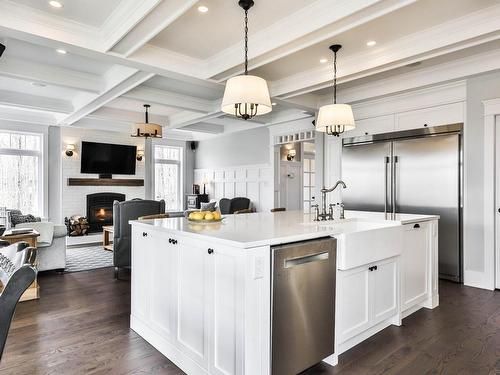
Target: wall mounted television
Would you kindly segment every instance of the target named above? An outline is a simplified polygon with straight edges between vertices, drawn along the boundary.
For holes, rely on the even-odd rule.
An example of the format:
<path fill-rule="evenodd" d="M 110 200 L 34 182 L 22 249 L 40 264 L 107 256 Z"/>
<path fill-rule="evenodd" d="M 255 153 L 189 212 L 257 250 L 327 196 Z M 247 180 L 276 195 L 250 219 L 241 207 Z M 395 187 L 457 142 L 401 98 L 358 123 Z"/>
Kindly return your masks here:
<path fill-rule="evenodd" d="M 100 178 L 111 178 L 113 174 L 134 175 L 136 168 L 137 146 L 113 144 L 90 142 L 82 141 L 81 156 L 81 173 L 98 174 Z"/>

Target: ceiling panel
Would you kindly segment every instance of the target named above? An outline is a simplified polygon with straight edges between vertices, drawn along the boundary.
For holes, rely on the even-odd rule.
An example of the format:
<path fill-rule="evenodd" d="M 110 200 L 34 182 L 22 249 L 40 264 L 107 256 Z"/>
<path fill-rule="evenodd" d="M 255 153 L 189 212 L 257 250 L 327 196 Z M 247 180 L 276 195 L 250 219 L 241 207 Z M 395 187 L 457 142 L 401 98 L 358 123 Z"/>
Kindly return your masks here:
<path fill-rule="evenodd" d="M 74 89 L 59 87 L 61 86 L 52 86 L 49 84 L 42 86 L 33 85 L 32 82 L 14 78 L 0 76 L 0 88 L 3 90 L 15 92 L 30 95 L 55 99 L 66 100 L 72 100 L 81 92 Z"/>
<path fill-rule="evenodd" d="M 137 100 L 120 97 L 106 104 L 106 107 L 127 111 L 134 112 L 138 112 L 138 118 L 144 118 L 144 109 L 143 105 L 148 103 Z M 160 105 L 156 104 L 152 104 L 148 112 L 153 116 L 170 116 L 180 112 L 180 110 L 175 108 Z"/>
<path fill-rule="evenodd" d="M 243 40 L 243 22 L 244 12 L 238 5 L 238 0 L 201 0 L 196 6 L 192 8 L 151 41 L 156 46 L 196 58 L 205 59 Z M 249 12 L 249 34 L 256 32 L 310 4 L 312 0 L 256 0 L 254 6 Z M 200 13 L 196 8 L 201 5 L 205 5 L 209 9 L 207 13 Z"/>
<path fill-rule="evenodd" d="M 333 61 L 332 53 L 329 49 L 330 44 L 339 43 L 344 46 L 338 56 L 339 65 L 346 56 L 368 51 L 375 56 L 384 52 L 384 46 L 388 43 L 422 30 L 427 29 L 447 21 L 469 14 L 474 11 L 500 3 L 498 0 L 438 0 L 420 0 L 420 1 L 376 19 L 361 26 L 354 28 L 331 39 L 314 45 L 253 70 L 252 73 L 272 81 L 282 79 L 304 71 L 316 68 L 321 65 L 320 59 L 324 58 L 328 59 L 328 65 Z M 366 42 L 374 40 L 378 43 L 373 47 L 367 47 Z"/>
<path fill-rule="evenodd" d="M 63 4 L 63 8 L 55 8 L 49 5 L 49 0 L 15 0 L 15 3 L 23 5 L 38 10 L 43 11 L 52 15 L 56 15 L 69 20 L 88 25 L 98 27 L 102 25 L 115 9 L 123 0 L 59 0 L 59 2 Z"/>
<path fill-rule="evenodd" d="M 204 99 L 213 100 L 220 98 L 223 95 L 224 85 L 214 84 L 198 85 L 160 76 L 155 76 L 144 84 L 145 86 L 161 90 L 163 90 Z"/>

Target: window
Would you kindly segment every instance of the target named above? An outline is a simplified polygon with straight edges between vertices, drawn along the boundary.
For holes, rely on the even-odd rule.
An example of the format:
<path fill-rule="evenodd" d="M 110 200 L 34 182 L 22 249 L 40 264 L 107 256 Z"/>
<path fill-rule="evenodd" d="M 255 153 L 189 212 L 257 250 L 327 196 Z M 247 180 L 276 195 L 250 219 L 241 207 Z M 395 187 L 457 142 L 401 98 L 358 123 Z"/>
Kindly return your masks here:
<path fill-rule="evenodd" d="M 155 185 L 155 200 L 165 199 L 166 211 L 179 211 L 183 209 L 182 178 L 182 153 L 183 149 L 179 147 L 156 145 L 154 149 L 155 163 L 155 173 L 154 177 Z"/>
<path fill-rule="evenodd" d="M 24 213 L 28 213 L 36 215 L 42 215 L 42 148 L 42 134 L 8 132 L 4 131 L 0 131 L 0 206 L 20 210 Z"/>
<path fill-rule="evenodd" d="M 303 185 L 304 190 L 303 192 L 304 208 L 304 212 L 309 213 L 311 212 L 311 206 L 314 202 L 315 176 L 315 163 L 314 154 L 304 153 L 303 174 Z"/>

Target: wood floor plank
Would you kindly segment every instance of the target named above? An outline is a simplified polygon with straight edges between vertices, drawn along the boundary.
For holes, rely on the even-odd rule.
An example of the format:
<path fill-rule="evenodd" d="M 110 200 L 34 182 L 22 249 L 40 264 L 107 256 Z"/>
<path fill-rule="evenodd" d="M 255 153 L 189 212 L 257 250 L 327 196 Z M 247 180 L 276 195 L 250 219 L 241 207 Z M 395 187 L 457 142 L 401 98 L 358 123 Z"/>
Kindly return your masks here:
<path fill-rule="evenodd" d="M 62 275 L 47 273 L 38 275 L 42 293 L 41 300 L 24 302 L 18 305 L 0 368 L 0 375 L 51 374 L 133 375 L 144 374 L 181 375 L 182 371 L 129 328 L 130 300 L 130 283 L 126 280 L 114 280 L 112 269 L 96 270 Z M 433 310 L 422 309 L 404 320 L 401 327 L 389 327 L 343 354 L 339 357 L 339 365 L 335 367 L 322 363 L 306 371 L 301 375 L 331 375 L 412 374 L 487 375 L 500 374 L 500 292 L 491 292 L 442 281 L 440 285 L 441 306 Z"/>

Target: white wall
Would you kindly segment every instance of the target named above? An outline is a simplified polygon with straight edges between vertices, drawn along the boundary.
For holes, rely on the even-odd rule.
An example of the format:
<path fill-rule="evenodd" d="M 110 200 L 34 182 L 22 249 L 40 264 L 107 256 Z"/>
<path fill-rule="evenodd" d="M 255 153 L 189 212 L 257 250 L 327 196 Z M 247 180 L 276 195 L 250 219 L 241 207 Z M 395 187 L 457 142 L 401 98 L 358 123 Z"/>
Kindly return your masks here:
<path fill-rule="evenodd" d="M 482 275 L 485 263 L 484 254 L 484 208 L 483 204 L 484 196 L 483 192 L 484 170 L 484 109 L 482 100 L 500 98 L 500 72 L 473 77 L 467 80 L 467 105 L 466 117 L 467 125 L 465 137 L 465 165 L 467 176 L 466 184 L 468 192 L 465 209 L 465 227 L 464 246 L 467 250 L 464 255 L 465 271 L 465 278 L 467 283 L 473 286 L 481 286 L 479 281 L 484 279 Z"/>
<path fill-rule="evenodd" d="M 60 154 L 62 158 L 62 217 L 69 217 L 73 215 L 86 215 L 86 195 L 99 192 L 113 192 L 125 194 L 127 200 L 135 198 L 145 198 L 145 187 L 107 186 L 68 186 L 67 182 L 69 178 L 97 178 L 98 175 L 80 173 L 81 153 L 81 142 L 85 141 L 120 144 L 135 145 L 140 149 L 144 149 L 144 139 L 132 138 L 129 134 L 104 131 L 91 130 L 75 127 L 64 127 L 62 129 Z M 145 160 L 136 163 L 136 174 L 127 176 L 113 175 L 113 178 L 144 178 L 145 173 Z M 69 157 L 64 154 L 64 149 L 67 144 L 76 144 L 76 150 L 73 156 Z"/>
<path fill-rule="evenodd" d="M 230 167 L 241 165 L 245 165 L 266 164 L 270 162 L 269 155 L 269 131 L 267 127 L 260 127 L 258 128 L 229 134 L 206 140 L 200 141 L 197 149 L 195 153 L 195 168 L 200 169 Z"/>

